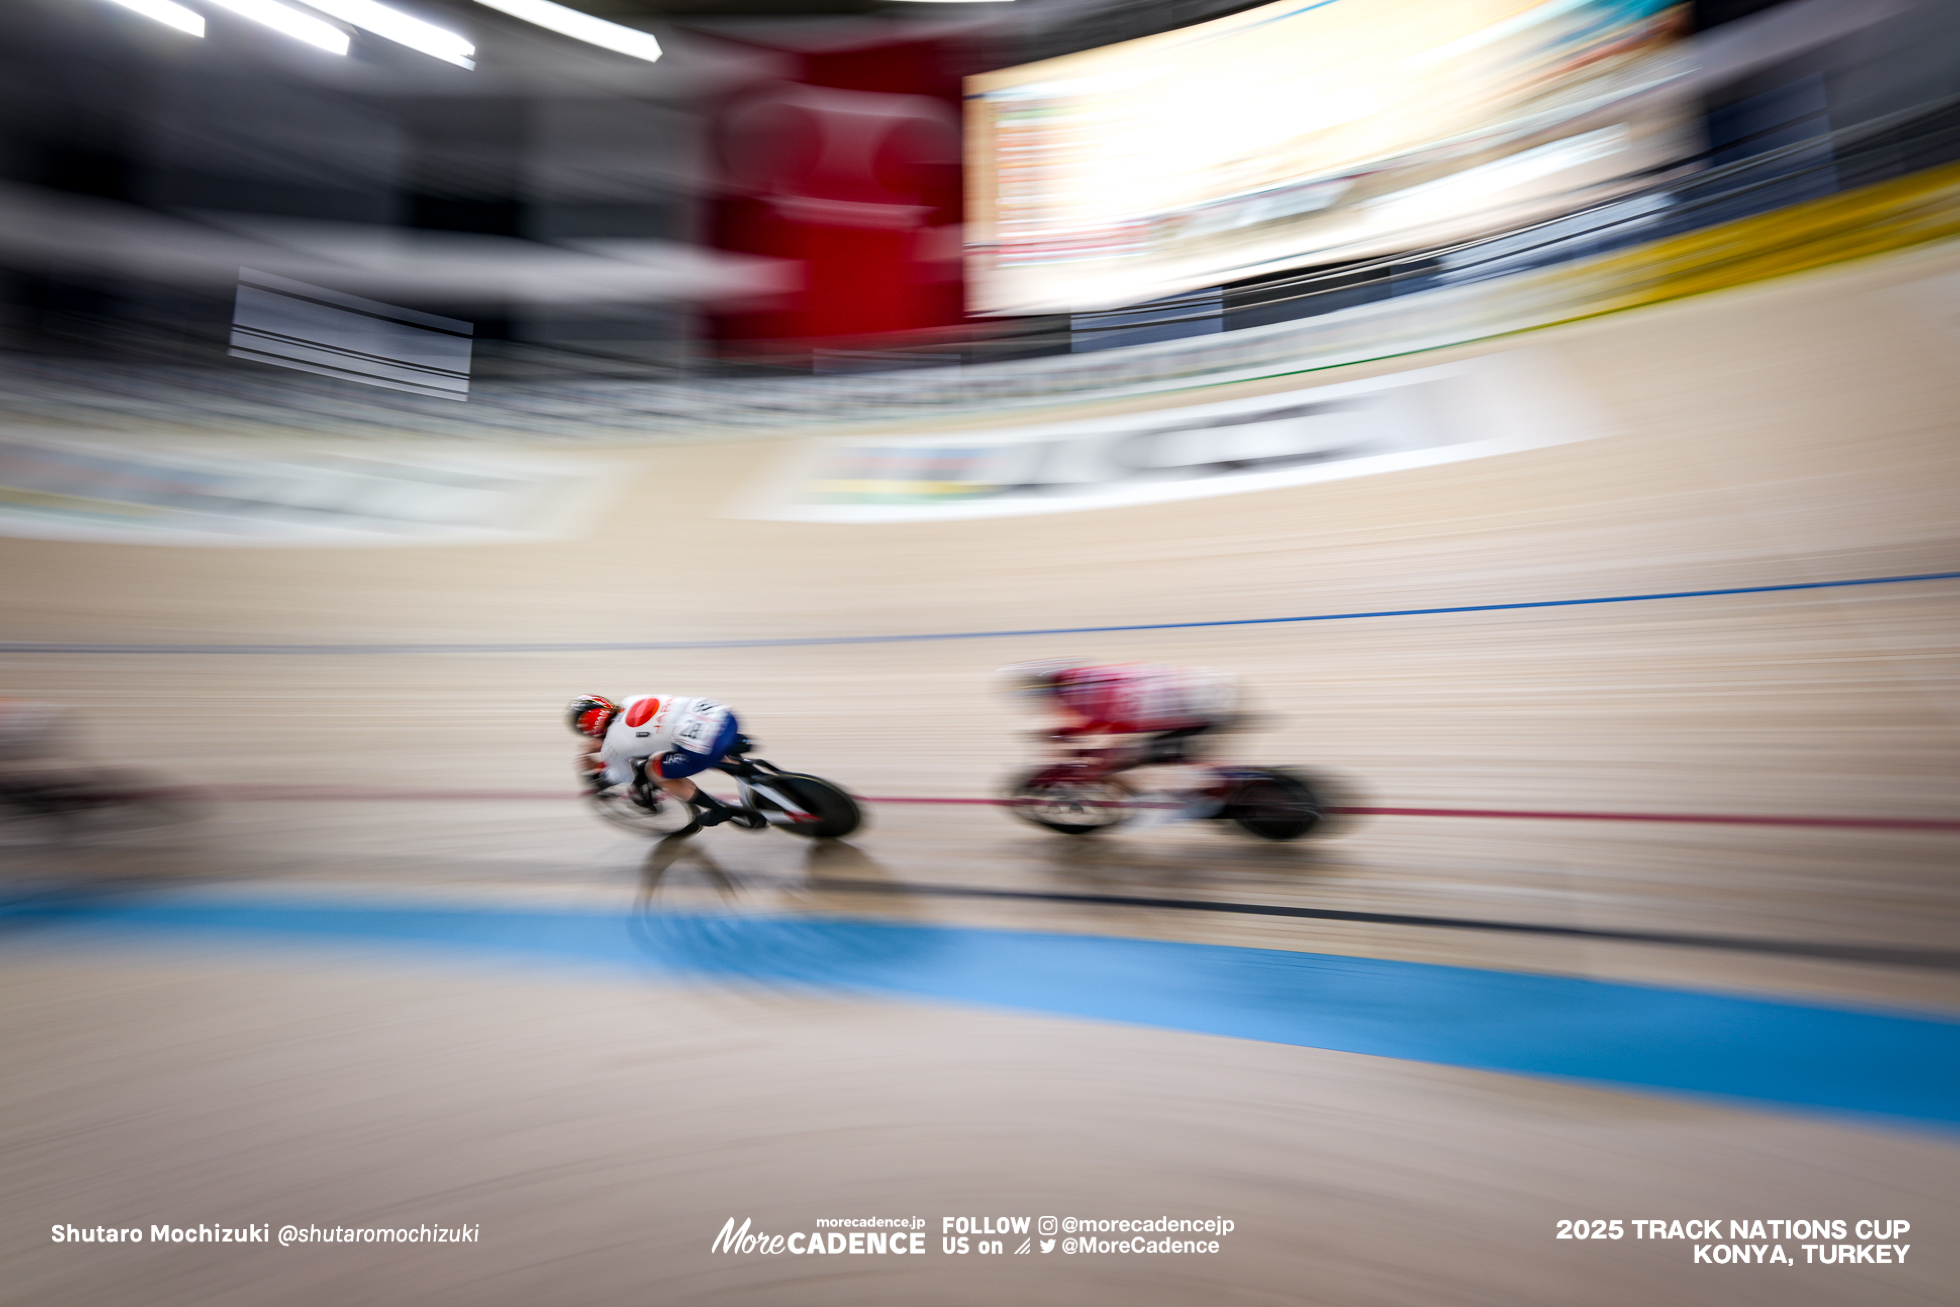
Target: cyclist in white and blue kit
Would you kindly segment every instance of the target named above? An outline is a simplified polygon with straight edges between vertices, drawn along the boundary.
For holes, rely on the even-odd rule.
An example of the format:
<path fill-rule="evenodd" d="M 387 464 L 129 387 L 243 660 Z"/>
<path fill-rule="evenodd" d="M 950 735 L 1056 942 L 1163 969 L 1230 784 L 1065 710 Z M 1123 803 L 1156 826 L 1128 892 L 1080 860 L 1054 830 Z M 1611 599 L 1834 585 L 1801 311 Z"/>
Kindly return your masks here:
<path fill-rule="evenodd" d="M 732 710 L 717 701 L 695 696 L 657 695 L 631 696 L 621 705 L 599 695 L 581 695 L 570 703 L 566 716 L 573 731 L 595 742 L 579 756 L 594 789 L 636 784 L 636 764 L 644 760 L 645 780 L 697 809 L 700 825 L 711 826 L 730 821 L 753 830 L 765 824 L 760 814 L 749 808 L 727 805 L 699 788 L 690 778 L 718 764 L 742 739 L 739 722 Z"/>

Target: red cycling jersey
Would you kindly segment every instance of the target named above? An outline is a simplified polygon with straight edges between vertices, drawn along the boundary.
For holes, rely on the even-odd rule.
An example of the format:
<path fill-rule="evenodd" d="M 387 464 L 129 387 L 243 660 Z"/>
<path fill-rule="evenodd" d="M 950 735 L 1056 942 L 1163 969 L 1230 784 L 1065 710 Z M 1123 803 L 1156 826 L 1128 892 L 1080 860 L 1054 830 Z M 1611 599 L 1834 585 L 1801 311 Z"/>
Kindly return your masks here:
<path fill-rule="evenodd" d="M 1230 713 L 1231 690 L 1228 680 L 1212 672 L 1154 665 L 1111 665 L 1068 669 L 1055 678 L 1055 698 L 1073 720 L 1061 730 L 1062 734 L 1137 734 L 1193 729 L 1213 725 Z"/>

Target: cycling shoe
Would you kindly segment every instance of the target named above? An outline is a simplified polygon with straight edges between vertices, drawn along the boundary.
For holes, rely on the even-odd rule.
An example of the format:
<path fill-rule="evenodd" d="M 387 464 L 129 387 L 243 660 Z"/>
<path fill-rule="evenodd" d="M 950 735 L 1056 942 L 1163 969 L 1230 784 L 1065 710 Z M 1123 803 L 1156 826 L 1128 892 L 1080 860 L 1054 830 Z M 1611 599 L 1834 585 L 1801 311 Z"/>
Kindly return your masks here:
<path fill-rule="evenodd" d="M 743 829 L 758 830 L 769 824 L 761 813 L 751 808 L 722 805 L 711 807 L 697 807 L 699 825 L 705 827 L 726 823 L 732 823 Z"/>

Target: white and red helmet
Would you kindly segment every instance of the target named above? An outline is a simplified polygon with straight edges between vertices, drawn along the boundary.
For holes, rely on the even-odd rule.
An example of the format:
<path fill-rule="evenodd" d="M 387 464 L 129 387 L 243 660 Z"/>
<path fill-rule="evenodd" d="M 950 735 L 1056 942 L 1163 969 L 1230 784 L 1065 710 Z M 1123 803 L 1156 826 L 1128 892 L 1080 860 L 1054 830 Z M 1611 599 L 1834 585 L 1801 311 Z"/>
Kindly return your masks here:
<path fill-rule="evenodd" d="M 568 723 L 573 732 L 595 739 L 602 739 L 614 719 L 621 711 L 620 706 L 605 697 L 596 695 L 580 695 L 572 700 L 567 710 Z"/>

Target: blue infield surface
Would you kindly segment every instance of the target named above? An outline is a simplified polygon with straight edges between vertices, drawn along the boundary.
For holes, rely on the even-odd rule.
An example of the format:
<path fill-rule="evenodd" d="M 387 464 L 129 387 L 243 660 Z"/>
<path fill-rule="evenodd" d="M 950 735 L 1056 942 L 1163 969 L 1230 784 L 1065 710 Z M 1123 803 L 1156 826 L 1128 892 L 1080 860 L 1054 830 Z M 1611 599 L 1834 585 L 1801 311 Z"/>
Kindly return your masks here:
<path fill-rule="evenodd" d="M 1030 1011 L 1452 1065 L 1952 1126 L 1960 1123 L 1960 1019 L 1763 1000 L 1650 986 L 1355 957 L 1153 940 L 974 929 L 834 917 L 471 908 L 201 896 L 40 900 L 0 907 L 0 945 L 158 942 L 351 945 L 420 957 L 445 955 L 659 980 L 716 979 Z"/>

